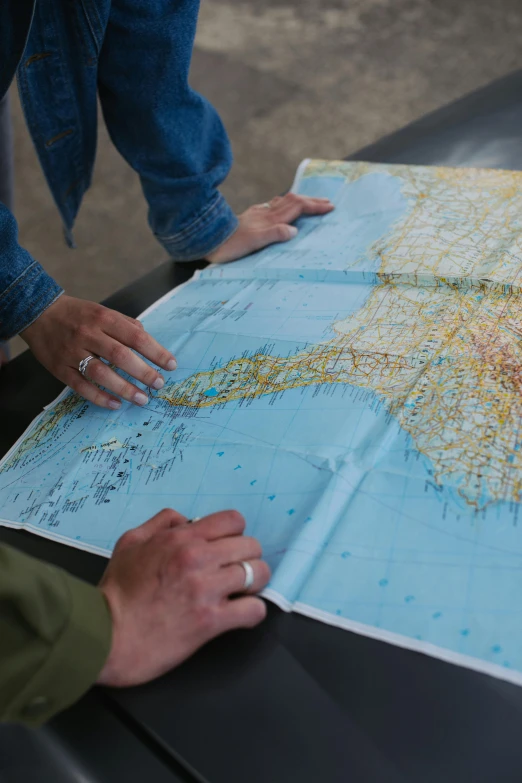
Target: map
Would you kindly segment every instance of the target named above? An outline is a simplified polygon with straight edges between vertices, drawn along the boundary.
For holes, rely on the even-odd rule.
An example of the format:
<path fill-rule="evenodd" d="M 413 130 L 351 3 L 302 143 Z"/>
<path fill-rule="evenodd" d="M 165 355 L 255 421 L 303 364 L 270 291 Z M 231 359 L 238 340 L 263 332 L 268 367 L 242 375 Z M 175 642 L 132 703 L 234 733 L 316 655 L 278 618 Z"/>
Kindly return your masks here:
<path fill-rule="evenodd" d="M 264 595 L 285 609 L 522 684 L 522 213 L 522 172 L 304 160 L 295 178 L 295 192 L 331 198 L 337 208 L 329 215 L 299 220 L 297 237 L 231 264 L 210 266 L 157 302 L 141 316 L 145 328 L 177 357 L 178 368 L 143 409 L 125 403 L 118 412 L 95 408 L 68 389 L 38 417 L 0 464 L 0 514 L 3 523 L 109 556 L 120 534 L 169 506 L 190 517 L 236 507 L 247 519 L 247 532 L 259 538 L 274 575 Z"/>

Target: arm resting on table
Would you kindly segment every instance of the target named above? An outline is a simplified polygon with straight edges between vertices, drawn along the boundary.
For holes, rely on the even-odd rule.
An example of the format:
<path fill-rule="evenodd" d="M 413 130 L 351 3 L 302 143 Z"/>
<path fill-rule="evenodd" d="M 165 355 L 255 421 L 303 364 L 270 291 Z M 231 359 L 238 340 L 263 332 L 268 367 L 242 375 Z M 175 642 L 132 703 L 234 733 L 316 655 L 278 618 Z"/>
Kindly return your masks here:
<path fill-rule="evenodd" d="M 23 723 L 33 726 L 39 725 L 80 698 L 95 682 L 108 656 L 111 643 L 111 618 L 108 606 L 101 591 L 57 568 L 34 559 L 6 546 L 0 546 L 0 720 Z"/>

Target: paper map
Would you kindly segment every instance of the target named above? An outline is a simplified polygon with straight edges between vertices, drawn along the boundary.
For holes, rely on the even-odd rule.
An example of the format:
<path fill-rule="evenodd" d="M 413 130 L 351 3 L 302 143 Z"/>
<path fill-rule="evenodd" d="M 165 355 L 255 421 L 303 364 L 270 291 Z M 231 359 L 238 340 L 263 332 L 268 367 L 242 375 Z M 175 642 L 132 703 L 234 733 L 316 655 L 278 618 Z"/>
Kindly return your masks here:
<path fill-rule="evenodd" d="M 522 684 L 522 532 L 519 521 L 522 486 L 522 173 L 305 160 L 293 186 L 300 193 L 331 198 L 337 209 L 327 216 L 300 220 L 298 237 L 232 264 L 210 267 L 164 297 L 141 316 L 146 329 L 178 358 L 178 368 L 142 410 L 125 402 L 119 412 L 97 409 L 68 390 L 34 422 L 0 464 L 0 515 L 5 523 L 108 556 L 120 534 L 168 506 L 190 517 L 236 507 L 247 519 L 247 532 L 259 538 L 274 575 L 265 595 L 279 605 L 337 625 Z"/>

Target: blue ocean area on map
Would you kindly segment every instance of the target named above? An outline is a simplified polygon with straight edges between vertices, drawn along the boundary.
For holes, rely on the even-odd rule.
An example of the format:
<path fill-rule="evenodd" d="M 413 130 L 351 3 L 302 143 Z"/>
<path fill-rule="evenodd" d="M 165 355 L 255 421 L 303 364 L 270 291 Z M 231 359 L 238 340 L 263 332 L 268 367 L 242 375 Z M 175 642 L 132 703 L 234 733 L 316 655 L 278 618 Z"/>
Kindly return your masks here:
<path fill-rule="evenodd" d="M 345 163 L 323 169 L 303 166 L 294 186 L 301 193 L 332 198 L 337 209 L 326 217 L 301 219 L 297 238 L 232 264 L 211 266 L 154 305 L 142 318 L 145 328 L 176 355 L 178 367 L 159 392 L 149 390 L 149 404 L 141 409 L 126 403 L 118 413 L 93 407 L 69 391 L 39 417 L 0 465 L 0 515 L 4 523 L 109 556 L 119 536 L 166 506 L 192 517 L 234 507 L 246 517 L 248 533 L 259 538 L 274 575 L 265 595 L 283 608 L 522 683 L 522 550 L 517 501 L 489 496 L 487 487 L 475 490 L 464 467 L 444 472 L 437 463 L 451 446 L 440 423 L 422 422 L 417 414 L 427 395 L 429 373 L 451 366 L 429 328 L 416 350 L 378 348 L 397 333 L 403 342 L 416 327 L 388 302 L 422 303 L 422 290 L 387 289 L 378 275 L 397 226 L 402 225 L 416 205 L 406 167 L 369 166 L 357 177 Z M 395 393 L 397 367 L 416 374 L 400 396 Z M 443 433 L 432 448 L 430 433 L 437 427 Z"/>
<path fill-rule="evenodd" d="M 301 218 L 297 223 L 300 232 L 298 238 L 289 244 L 272 246 L 254 256 L 229 265 L 207 270 L 206 275 L 229 277 L 243 276 L 247 277 L 279 279 L 346 281 L 347 276 L 354 282 L 367 282 L 373 285 L 380 261 L 378 257 L 369 257 L 368 251 L 376 240 L 383 236 L 392 224 L 400 218 L 409 207 L 407 199 L 402 195 L 400 179 L 385 173 L 377 172 L 347 184 L 338 177 L 326 176 L 305 178 L 301 183 L 299 193 L 330 198 L 336 205 L 336 211 L 324 217 Z M 350 214 L 350 221 L 343 220 L 348 210 Z"/>

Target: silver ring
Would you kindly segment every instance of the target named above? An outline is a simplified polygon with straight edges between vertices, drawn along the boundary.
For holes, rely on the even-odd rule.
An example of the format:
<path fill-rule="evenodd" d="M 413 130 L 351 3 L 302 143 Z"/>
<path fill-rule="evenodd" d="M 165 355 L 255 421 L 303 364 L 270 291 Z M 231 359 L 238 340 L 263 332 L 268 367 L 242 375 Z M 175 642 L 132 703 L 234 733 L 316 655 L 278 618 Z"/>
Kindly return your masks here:
<path fill-rule="evenodd" d="M 254 581 L 254 571 L 252 565 L 247 561 L 239 561 L 239 565 L 241 565 L 245 572 L 245 581 L 243 589 L 245 591 L 249 589 L 253 585 Z"/>
<path fill-rule="evenodd" d="M 187 524 L 192 524 L 200 520 L 202 518 L 198 517 L 195 517 L 187 520 Z"/>
<path fill-rule="evenodd" d="M 95 358 L 97 358 L 92 355 L 90 355 L 80 361 L 78 368 L 78 370 L 83 377 L 86 377 L 86 373 L 89 362 Z"/>
<path fill-rule="evenodd" d="M 268 202 L 266 202 L 260 205 L 260 206 L 264 208 L 270 209 L 271 208 L 271 204 Z"/>

